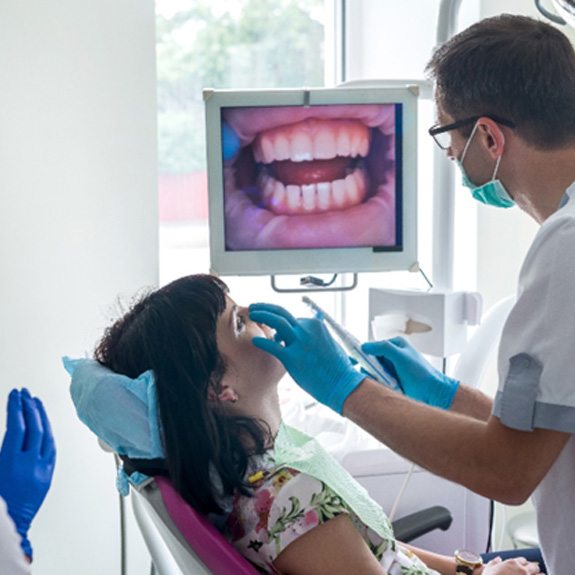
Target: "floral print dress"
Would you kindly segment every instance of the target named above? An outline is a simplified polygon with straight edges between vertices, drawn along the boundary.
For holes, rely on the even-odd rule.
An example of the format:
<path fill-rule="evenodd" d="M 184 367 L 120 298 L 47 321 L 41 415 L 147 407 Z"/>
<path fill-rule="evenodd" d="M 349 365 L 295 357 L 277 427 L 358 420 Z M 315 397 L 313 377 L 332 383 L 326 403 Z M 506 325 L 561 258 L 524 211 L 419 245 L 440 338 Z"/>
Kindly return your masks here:
<path fill-rule="evenodd" d="M 238 551 L 263 573 L 279 573 L 272 564 L 278 555 L 293 541 L 317 526 L 343 513 L 348 514 L 372 552 L 389 575 L 429 575 L 437 573 L 428 568 L 412 553 L 394 541 L 383 540 L 380 536 L 364 524 L 344 500 L 323 482 L 311 476 L 288 467 L 276 468 L 272 449 L 264 454 L 253 458 L 247 475 L 254 487 L 253 497 L 236 494 L 224 530 L 225 534 Z"/>

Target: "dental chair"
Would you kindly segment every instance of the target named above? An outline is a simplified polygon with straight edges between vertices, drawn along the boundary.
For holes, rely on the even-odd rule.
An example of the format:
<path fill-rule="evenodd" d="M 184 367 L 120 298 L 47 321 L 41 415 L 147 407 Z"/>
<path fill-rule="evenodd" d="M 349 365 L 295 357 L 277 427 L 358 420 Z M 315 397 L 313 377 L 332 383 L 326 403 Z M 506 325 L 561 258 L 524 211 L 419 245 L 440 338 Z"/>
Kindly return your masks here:
<path fill-rule="evenodd" d="M 258 571 L 237 551 L 209 521 L 186 503 L 174 489 L 169 480 L 163 477 L 157 477 L 131 490 L 132 505 L 137 522 L 152 558 L 152 562 L 161 575 L 257 575 Z M 423 510 L 400 519 L 393 524 L 397 539 L 407 542 L 429 531 L 437 528 L 445 530 L 451 525 L 452 517 L 448 510 L 439 506 Z"/>
<path fill-rule="evenodd" d="M 167 478 L 157 477 L 136 488 L 131 489 L 132 504 L 137 522 L 152 558 L 153 563 L 161 575 L 257 575 L 258 571 L 238 552 L 208 520 L 186 503 L 174 489 Z"/>

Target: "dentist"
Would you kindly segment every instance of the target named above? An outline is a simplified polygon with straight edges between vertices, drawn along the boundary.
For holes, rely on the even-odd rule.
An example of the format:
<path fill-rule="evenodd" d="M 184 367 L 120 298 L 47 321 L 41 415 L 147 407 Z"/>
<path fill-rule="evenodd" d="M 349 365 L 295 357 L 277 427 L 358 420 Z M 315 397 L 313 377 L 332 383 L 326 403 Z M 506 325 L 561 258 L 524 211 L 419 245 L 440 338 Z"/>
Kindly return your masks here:
<path fill-rule="evenodd" d="M 553 26 L 522 16 L 505 15 L 480 21 L 437 48 L 427 68 L 436 83 L 437 124 L 429 132 L 452 160 L 457 161 L 475 200 L 504 209 L 515 204 L 541 225 L 525 260 L 518 281 L 518 298 L 504 328 L 499 350 L 499 387 L 495 400 L 436 371 L 403 339 L 363 344 L 363 349 L 374 356 L 399 379 L 406 395 L 397 394 L 357 372 L 318 320 L 295 318 L 278 306 L 257 303 L 249 309 L 251 318 L 277 329 L 276 341 L 254 338 L 254 344 L 279 358 L 299 385 L 329 407 L 351 419 L 400 454 L 432 472 L 459 483 L 480 494 L 507 504 L 518 505 L 532 495 L 538 516 L 538 532 L 548 575 L 562 575 L 575 570 L 575 437 L 575 377 L 572 372 L 575 341 L 575 51 L 568 39 Z"/>

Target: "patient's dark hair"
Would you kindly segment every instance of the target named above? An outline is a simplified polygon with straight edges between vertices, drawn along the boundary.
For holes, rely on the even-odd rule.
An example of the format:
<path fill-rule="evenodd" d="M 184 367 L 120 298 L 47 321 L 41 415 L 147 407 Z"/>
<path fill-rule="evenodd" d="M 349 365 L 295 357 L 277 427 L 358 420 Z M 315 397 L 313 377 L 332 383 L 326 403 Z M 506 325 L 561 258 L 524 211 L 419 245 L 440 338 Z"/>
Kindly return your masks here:
<path fill-rule="evenodd" d="M 264 423 L 250 418 L 229 415 L 217 401 L 208 401 L 208 390 L 218 392 L 226 367 L 217 347 L 216 323 L 226 306 L 227 286 L 218 278 L 207 275 L 194 275 L 179 279 L 162 288 L 143 297 L 131 310 L 108 329 L 95 352 L 96 359 L 103 365 L 116 372 L 134 378 L 151 368 L 155 377 L 167 471 L 174 487 L 189 504 L 202 513 L 222 512 L 218 497 L 220 493 L 214 482 L 214 470 L 221 480 L 224 495 L 228 495 L 239 489 L 243 494 L 249 492 L 244 480 L 249 455 L 265 450 L 269 432 Z"/>

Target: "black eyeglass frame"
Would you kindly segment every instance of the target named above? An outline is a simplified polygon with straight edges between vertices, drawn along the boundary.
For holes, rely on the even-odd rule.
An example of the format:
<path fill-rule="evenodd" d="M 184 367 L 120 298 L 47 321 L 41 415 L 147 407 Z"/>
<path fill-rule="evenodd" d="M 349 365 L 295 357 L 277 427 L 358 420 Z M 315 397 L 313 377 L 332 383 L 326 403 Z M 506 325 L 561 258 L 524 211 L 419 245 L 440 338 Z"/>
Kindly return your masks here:
<path fill-rule="evenodd" d="M 451 123 L 452 124 L 440 125 L 436 124 L 428 130 L 429 135 L 433 138 L 436 144 L 443 150 L 447 150 L 450 146 L 443 146 L 436 138 L 437 135 L 456 129 L 475 122 L 482 117 L 489 118 L 495 122 L 506 126 L 510 128 L 515 128 L 516 126 L 514 122 L 497 116 L 489 115 L 477 115 Z"/>

